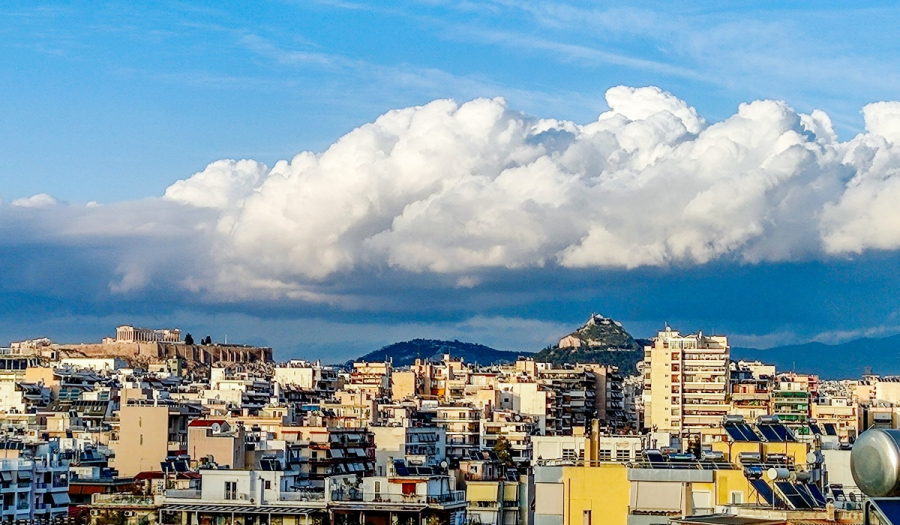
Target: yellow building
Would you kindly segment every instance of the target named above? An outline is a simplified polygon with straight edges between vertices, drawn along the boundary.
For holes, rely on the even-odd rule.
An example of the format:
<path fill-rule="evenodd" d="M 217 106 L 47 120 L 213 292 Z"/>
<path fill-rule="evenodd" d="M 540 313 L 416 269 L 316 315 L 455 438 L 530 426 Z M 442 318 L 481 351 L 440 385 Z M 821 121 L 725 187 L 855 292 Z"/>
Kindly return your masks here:
<path fill-rule="evenodd" d="M 524 522 L 520 519 L 520 483 L 515 481 L 496 480 L 498 481 L 466 481 L 465 486 L 467 506 L 467 520 L 470 525 L 517 525 Z"/>
<path fill-rule="evenodd" d="M 707 336 L 700 334 L 683 335 L 667 326 L 653 340 L 653 345 L 645 347 L 645 357 L 641 365 L 644 381 L 645 426 L 660 431 L 668 431 L 687 434 L 709 433 L 709 429 L 718 429 L 723 417 L 730 412 L 731 406 L 727 400 L 729 373 L 728 365 L 729 349 L 727 338 L 723 336 Z"/>
<path fill-rule="evenodd" d="M 673 517 L 711 514 L 729 504 L 756 503 L 755 494 L 741 469 L 687 469 L 639 468 L 622 463 L 610 462 L 588 462 L 581 466 L 540 466 L 535 468 L 534 509 L 534 525 L 624 525 L 638 523 L 649 525 L 666 524 Z"/>

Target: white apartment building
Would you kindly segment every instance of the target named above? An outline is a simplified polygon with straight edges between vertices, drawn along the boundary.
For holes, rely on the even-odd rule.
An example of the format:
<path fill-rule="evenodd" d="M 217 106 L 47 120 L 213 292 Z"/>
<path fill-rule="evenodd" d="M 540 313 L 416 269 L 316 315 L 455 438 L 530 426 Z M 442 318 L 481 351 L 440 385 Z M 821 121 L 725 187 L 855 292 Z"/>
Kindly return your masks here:
<path fill-rule="evenodd" d="M 729 378 L 729 348 L 726 336 L 707 336 L 702 333 L 683 335 L 667 326 L 653 340 L 653 345 L 645 347 L 645 356 L 641 365 L 644 381 L 645 428 L 688 435 L 700 434 L 702 430 L 719 427 L 723 417 L 729 412 L 730 404 L 726 402 Z"/>
<path fill-rule="evenodd" d="M 2 497 L 2 508 L 0 508 L 0 516 L 4 522 L 12 522 L 20 520 L 49 520 L 67 516 L 69 504 L 68 464 L 59 462 L 52 454 L 38 459 L 0 459 L 0 497 Z"/>

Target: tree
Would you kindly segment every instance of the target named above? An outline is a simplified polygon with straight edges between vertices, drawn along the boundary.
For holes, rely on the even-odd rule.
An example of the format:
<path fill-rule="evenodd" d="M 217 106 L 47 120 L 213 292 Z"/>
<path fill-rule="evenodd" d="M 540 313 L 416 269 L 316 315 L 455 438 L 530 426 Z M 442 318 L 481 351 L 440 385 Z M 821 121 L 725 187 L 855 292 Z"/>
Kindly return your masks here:
<path fill-rule="evenodd" d="M 211 336 L 207 335 L 206 338 L 201 341 L 201 344 L 206 345 L 211 345 L 212 343 L 212 341 Z"/>
<path fill-rule="evenodd" d="M 492 450 L 497 454 L 498 459 L 501 463 L 507 466 L 513 466 L 514 464 L 511 454 L 511 447 L 509 441 L 504 436 L 500 436 L 497 440 Z"/>
<path fill-rule="evenodd" d="M 194 343 L 194 341 L 192 335 L 189 333 L 188 332 L 185 336 L 184 341 L 185 344 L 189 345 L 193 345 Z"/>

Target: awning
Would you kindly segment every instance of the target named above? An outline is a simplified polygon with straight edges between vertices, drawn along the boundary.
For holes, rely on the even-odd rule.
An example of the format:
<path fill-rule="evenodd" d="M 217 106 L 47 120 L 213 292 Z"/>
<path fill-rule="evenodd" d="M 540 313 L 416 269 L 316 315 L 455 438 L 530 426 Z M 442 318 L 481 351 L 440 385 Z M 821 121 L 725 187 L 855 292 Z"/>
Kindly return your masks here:
<path fill-rule="evenodd" d="M 0 479 L 5 482 L 11 482 L 12 480 L 12 471 L 0 471 Z"/>
<path fill-rule="evenodd" d="M 343 458 L 344 456 L 344 451 L 341 449 L 332 449 L 330 450 L 332 458 Z"/>
<path fill-rule="evenodd" d="M 684 491 L 681 482 L 665 482 L 631 481 L 631 508 L 635 510 L 676 512 L 682 509 Z"/>
<path fill-rule="evenodd" d="M 67 492 L 52 492 L 49 494 L 55 506 L 69 505 L 71 501 Z"/>
<path fill-rule="evenodd" d="M 20 470 L 18 471 L 17 471 L 19 480 L 20 479 L 31 479 L 32 477 L 32 471 L 30 470 Z"/>
<path fill-rule="evenodd" d="M 324 508 L 299 507 L 255 505 L 214 505 L 192 504 L 168 504 L 162 506 L 161 510 L 165 512 L 182 512 L 180 511 L 208 513 L 263 514 L 275 514 L 279 515 L 300 514 L 311 514 L 317 512 L 325 512 Z"/>

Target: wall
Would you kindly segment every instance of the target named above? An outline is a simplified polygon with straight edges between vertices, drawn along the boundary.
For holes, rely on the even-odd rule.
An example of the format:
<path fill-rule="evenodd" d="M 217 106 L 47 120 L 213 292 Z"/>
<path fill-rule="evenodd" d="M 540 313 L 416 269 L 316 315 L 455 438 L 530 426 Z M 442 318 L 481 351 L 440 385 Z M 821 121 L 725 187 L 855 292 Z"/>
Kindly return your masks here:
<path fill-rule="evenodd" d="M 168 453 L 169 408 L 164 406 L 157 407 L 151 406 L 122 406 L 119 411 L 120 425 L 118 441 L 109 443 L 111 447 L 115 452 L 115 461 L 114 466 L 122 477 L 131 477 L 143 471 L 161 471 L 160 463 L 165 460 Z"/>

